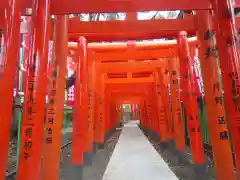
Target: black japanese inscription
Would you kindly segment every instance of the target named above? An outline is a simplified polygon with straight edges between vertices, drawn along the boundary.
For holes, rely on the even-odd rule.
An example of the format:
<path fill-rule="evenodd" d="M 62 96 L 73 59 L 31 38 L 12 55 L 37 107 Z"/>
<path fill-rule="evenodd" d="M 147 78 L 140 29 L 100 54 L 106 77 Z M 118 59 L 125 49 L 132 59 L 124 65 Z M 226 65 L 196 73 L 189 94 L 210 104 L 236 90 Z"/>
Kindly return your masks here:
<path fill-rule="evenodd" d="M 218 124 L 226 124 L 225 117 L 223 116 L 219 117 L 218 118 Z"/>
<path fill-rule="evenodd" d="M 224 102 L 224 98 L 222 97 L 215 97 L 215 100 L 216 104 L 221 104 L 222 106 Z"/>
<path fill-rule="evenodd" d="M 30 114 L 30 116 L 35 113 L 37 113 L 33 110 L 33 106 L 28 106 L 27 111 L 29 116 Z"/>
<path fill-rule="evenodd" d="M 32 141 L 25 140 L 24 145 L 25 148 L 30 148 L 31 150 L 32 146 Z"/>
<path fill-rule="evenodd" d="M 25 160 L 27 160 L 29 156 L 29 154 L 25 152 L 24 151 L 24 156 Z"/>
<path fill-rule="evenodd" d="M 222 131 L 224 132 L 220 132 L 220 140 L 228 140 L 228 132 L 226 131 Z"/>
<path fill-rule="evenodd" d="M 25 136 L 28 137 L 32 137 L 32 133 L 33 129 L 31 127 L 27 127 L 29 128 L 26 128 L 25 132 Z"/>
<path fill-rule="evenodd" d="M 46 140 L 47 145 L 48 144 L 52 144 L 52 137 L 47 137 Z"/>
<path fill-rule="evenodd" d="M 49 124 L 53 124 L 54 122 L 54 118 L 52 117 L 48 117 L 48 122 Z"/>
<path fill-rule="evenodd" d="M 48 135 L 52 135 L 53 133 L 52 128 L 47 128 L 47 133 Z"/>

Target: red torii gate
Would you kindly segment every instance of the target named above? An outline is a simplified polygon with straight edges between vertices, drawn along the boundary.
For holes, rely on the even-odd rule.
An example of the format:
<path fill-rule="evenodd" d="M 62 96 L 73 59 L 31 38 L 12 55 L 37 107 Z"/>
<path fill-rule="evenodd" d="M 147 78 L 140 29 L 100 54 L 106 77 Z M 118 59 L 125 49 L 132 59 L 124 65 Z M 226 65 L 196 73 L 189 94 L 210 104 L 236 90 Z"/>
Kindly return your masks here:
<path fill-rule="evenodd" d="M 167 0 L 169 1 L 161 0 L 162 1 L 156 0 L 151 0 L 147 1 L 143 0 L 127 0 L 129 1 L 122 0 L 118 1 L 112 0 L 90 0 L 86 1 L 70 0 L 67 1 L 63 0 L 52 0 L 50 6 L 50 14 L 66 14 L 89 13 L 102 13 L 106 12 L 110 13 L 117 12 L 132 12 L 141 11 L 164 10 L 197 10 L 204 9 L 202 10 L 211 9 L 210 1 L 206 0 L 199 0 L 194 2 L 193 4 L 191 0 Z M 20 0 L 20 5 L 22 12 L 26 12 L 26 8 L 31 8 L 34 0 Z M 0 9 L 5 7 L 9 0 L 2 0 L 0 4 Z"/>
<path fill-rule="evenodd" d="M 232 18 L 228 17 L 230 19 L 224 20 L 220 18 L 225 15 L 226 15 L 224 10 L 221 9 L 221 7 L 227 8 L 226 3 L 226 1 L 222 4 L 218 6 L 217 1 L 214 1 L 214 9 L 217 15 L 217 19 L 216 23 L 221 28 L 217 28 L 217 32 L 219 43 L 220 41 L 220 57 L 222 66 L 225 71 L 226 72 L 233 72 L 232 77 L 230 77 L 226 78 L 226 74 L 228 75 L 228 73 L 224 73 L 224 82 L 227 94 L 227 104 L 232 118 L 228 118 L 232 120 L 231 122 L 234 126 L 230 125 L 233 127 L 238 125 L 236 121 L 232 121 L 235 120 L 235 115 L 239 115 L 239 112 L 233 112 L 234 106 L 235 105 L 231 102 L 231 98 L 235 96 L 230 94 L 230 84 L 227 82 L 235 79 L 232 78 L 238 77 L 239 73 L 237 68 L 237 64 L 235 63 L 230 64 L 231 63 L 229 62 L 234 62 L 234 60 L 238 61 L 240 57 L 234 56 L 236 57 L 232 56 L 229 55 L 234 55 L 236 47 L 235 41 L 233 38 L 231 22 Z M 190 1 L 185 0 L 185 1 L 178 2 L 175 0 L 171 0 L 173 1 L 163 2 L 162 4 L 156 1 L 152 2 L 152 4 L 149 2 L 145 2 L 145 4 L 148 3 L 152 5 L 148 6 L 144 6 L 144 4 L 138 1 L 142 8 L 141 10 L 145 9 L 151 6 L 151 8 L 153 4 L 157 2 L 159 4 L 154 4 L 159 6 L 160 5 L 163 9 L 163 6 L 170 5 L 166 8 L 172 9 L 170 8 L 179 7 L 177 8 L 185 6 L 184 7 L 184 8 L 189 7 L 187 8 L 192 7 L 193 10 L 196 5 L 198 5 L 197 9 L 199 9 L 203 8 L 202 3 L 207 1 L 201 1 L 201 5 L 198 0 L 193 6 Z M 113 6 L 117 4 L 117 3 L 112 4 L 110 3 L 107 5 L 113 5 L 110 7 L 109 6 L 103 7 L 103 4 L 101 4 L 97 7 L 110 8 L 112 8 L 112 11 L 121 9 L 124 7 L 128 7 L 130 11 L 131 10 L 132 10 L 136 7 L 129 7 L 129 2 L 122 2 L 121 6 Z M 64 12 L 69 13 L 68 10 L 71 9 L 72 11 L 71 13 L 75 11 L 76 13 L 79 9 L 79 7 L 73 7 L 67 6 L 65 7 L 69 9 L 65 9 L 63 10 L 64 7 L 60 7 L 60 10 L 54 12 L 57 13 Z M 239 152 L 239 148 L 237 139 L 238 135 L 237 131 L 233 131 L 234 143 L 236 147 L 237 152 Z M 228 48 L 229 52 L 225 52 L 225 46 L 226 42 L 230 44 L 230 48 Z M 43 22 L 43 19 L 41 19 L 41 15 L 39 14 L 38 13 L 37 17 L 40 22 Z M 43 35 L 41 31 L 41 34 L 38 28 L 37 28 L 39 32 L 38 31 L 39 36 L 37 37 L 42 40 L 40 35 Z M 221 31 L 224 31 L 226 36 L 221 37 Z M 64 2 L 66 6 L 68 3 L 73 3 L 73 1 L 69 1 L 69 2 L 64 1 Z M 87 9 L 88 5 L 87 3 L 80 7 L 85 7 Z M 208 9 L 211 7 L 209 6 L 204 6 L 204 8 Z M 93 8 L 94 6 L 96 9 L 95 5 L 99 5 L 98 3 L 93 4 Z M 59 4 L 59 0 L 57 5 L 64 5 L 64 4 Z M 53 6 L 52 5 L 51 10 L 53 12 L 52 9 L 55 7 Z M 40 48 L 44 45 L 39 44 Z M 133 4 L 137 2 L 136 1 L 132 1 Z M 177 3 L 175 4 L 171 4 L 171 5 L 168 3 Z M 95 1 L 91 1 L 92 4 Z M 209 5 L 207 2 L 205 5 Z M 229 42 L 229 39 L 233 41 Z M 187 2 L 188 4 L 183 4 Z M 56 0 L 52 2 L 56 2 Z M 94 11 L 94 7 L 93 9 L 93 13 Z M 228 64 L 224 64 L 226 63 L 230 63 Z M 229 176 L 229 174 L 226 175 Z M 7 1 L 2 1 L 5 2 Z M 76 5 L 75 3 L 74 6 Z"/>

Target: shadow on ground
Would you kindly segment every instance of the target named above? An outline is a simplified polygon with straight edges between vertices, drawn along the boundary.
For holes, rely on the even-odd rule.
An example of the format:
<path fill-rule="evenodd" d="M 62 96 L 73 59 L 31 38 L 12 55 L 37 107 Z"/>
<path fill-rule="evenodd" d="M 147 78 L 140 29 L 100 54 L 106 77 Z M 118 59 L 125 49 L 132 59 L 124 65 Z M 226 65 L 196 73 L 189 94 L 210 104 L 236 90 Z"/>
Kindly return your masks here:
<path fill-rule="evenodd" d="M 104 174 L 106 168 L 114 150 L 116 144 L 117 144 L 119 137 L 121 133 L 121 130 L 116 130 L 112 135 L 112 136 L 107 139 L 104 145 L 104 148 L 102 149 L 97 150 L 97 152 L 93 157 L 93 161 L 91 166 L 85 166 L 82 171 L 76 172 L 76 178 L 73 179 L 83 180 L 101 180 Z M 68 147 L 70 148 L 65 149 L 63 153 L 62 154 L 62 161 L 60 167 L 60 180 L 73 180 L 69 179 L 66 170 L 70 165 L 71 167 L 71 146 Z M 83 174 L 81 176 L 80 172 L 81 173 Z"/>

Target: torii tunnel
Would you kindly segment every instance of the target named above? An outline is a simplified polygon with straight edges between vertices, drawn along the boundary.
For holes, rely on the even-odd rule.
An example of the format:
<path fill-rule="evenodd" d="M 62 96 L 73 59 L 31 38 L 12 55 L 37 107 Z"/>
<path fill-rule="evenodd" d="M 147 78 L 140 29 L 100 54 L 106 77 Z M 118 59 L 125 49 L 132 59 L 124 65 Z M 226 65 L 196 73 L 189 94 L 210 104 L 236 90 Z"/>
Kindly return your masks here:
<path fill-rule="evenodd" d="M 0 180 L 115 180 L 211 180 L 240 180 L 240 56 L 239 52 L 240 0 L 91 0 L 0 0 L 0 150 Z M 173 19 L 155 19 L 139 20 L 138 13 L 147 11 L 179 11 L 183 15 Z M 99 13 L 126 13 L 125 20 L 85 21 L 80 20 L 80 14 L 96 14 Z"/>

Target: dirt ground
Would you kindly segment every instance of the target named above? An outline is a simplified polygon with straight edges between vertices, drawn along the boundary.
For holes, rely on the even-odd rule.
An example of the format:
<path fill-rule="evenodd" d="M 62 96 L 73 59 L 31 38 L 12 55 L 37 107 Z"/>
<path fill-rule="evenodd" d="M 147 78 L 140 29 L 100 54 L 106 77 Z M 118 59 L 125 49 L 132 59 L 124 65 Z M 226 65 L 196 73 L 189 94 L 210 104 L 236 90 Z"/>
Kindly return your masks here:
<path fill-rule="evenodd" d="M 75 171 L 72 179 L 68 179 L 69 176 L 67 172 L 67 168 L 71 167 L 71 150 L 72 146 L 70 145 L 62 151 L 60 167 L 60 180 L 101 180 L 110 159 L 114 150 L 116 144 L 117 144 L 119 137 L 121 133 L 121 130 L 116 130 L 111 137 L 107 139 L 104 145 L 104 149 L 99 149 L 93 156 L 93 161 L 91 166 L 86 166 L 80 171 Z M 186 163 L 180 165 L 176 163 L 175 158 L 170 150 L 163 148 L 160 142 L 159 138 L 152 136 L 152 134 L 142 129 L 142 130 L 148 139 L 159 154 L 165 161 L 180 180 L 196 180 L 195 174 L 192 161 L 191 162 L 191 157 L 190 150 L 186 157 L 187 159 Z M 8 165 L 9 171 L 13 171 L 15 167 L 14 165 L 16 161 L 16 141 L 12 140 L 9 144 L 9 167 Z M 215 174 L 213 164 L 206 155 L 206 159 L 208 163 L 208 179 L 203 180 L 214 180 Z M 63 144 L 64 144 L 71 140 L 72 132 L 64 133 L 63 140 Z M 15 180 L 15 176 L 10 178 L 7 178 L 7 180 Z"/>
<path fill-rule="evenodd" d="M 71 178 L 72 176 L 74 180 L 76 179 L 79 180 L 101 180 L 113 152 L 116 144 L 117 144 L 119 137 L 121 133 L 121 130 L 116 130 L 110 138 L 106 140 L 105 144 L 103 149 L 97 151 L 95 155 L 93 155 L 93 161 L 91 166 L 85 166 L 83 169 L 82 174 L 82 176 L 80 171 L 73 172 L 77 174 L 71 174 Z M 69 177 L 68 170 L 67 170 L 71 165 L 71 146 L 68 147 L 70 148 L 66 148 L 63 153 L 63 156 L 61 164 L 60 175 L 60 180 L 71 180 L 67 177 Z"/>
<path fill-rule="evenodd" d="M 160 139 L 156 137 L 155 137 L 150 133 L 144 129 L 142 128 L 140 128 L 148 139 L 159 154 L 164 160 L 168 165 L 170 168 L 176 175 L 179 179 L 180 180 L 198 180 L 196 177 L 192 160 L 190 150 L 187 146 L 187 151 L 185 158 L 186 158 L 185 163 L 180 165 L 180 164 L 177 163 L 176 158 L 171 151 L 171 150 L 164 148 L 160 142 Z M 206 162 L 208 162 L 208 175 L 207 179 L 201 179 L 204 180 L 215 180 L 215 174 L 213 164 L 213 163 L 206 155 Z"/>

